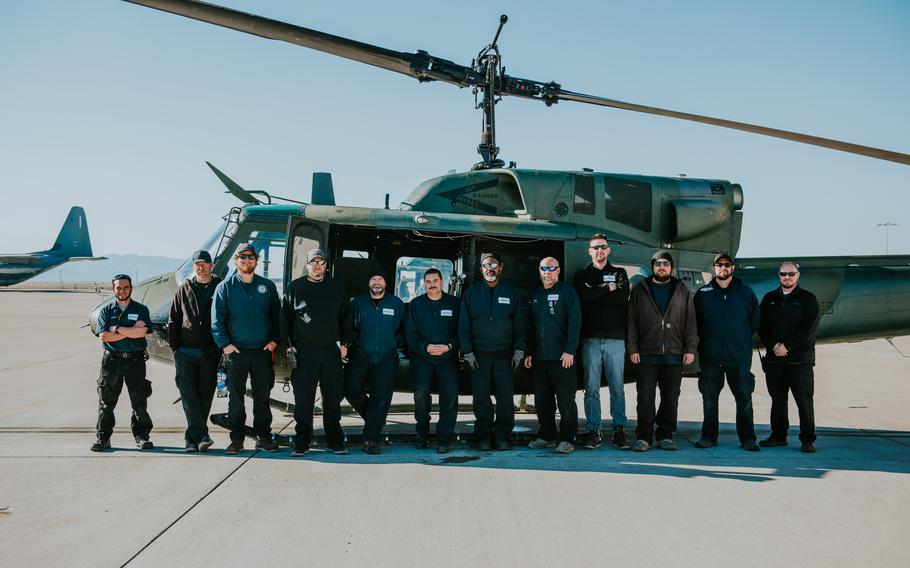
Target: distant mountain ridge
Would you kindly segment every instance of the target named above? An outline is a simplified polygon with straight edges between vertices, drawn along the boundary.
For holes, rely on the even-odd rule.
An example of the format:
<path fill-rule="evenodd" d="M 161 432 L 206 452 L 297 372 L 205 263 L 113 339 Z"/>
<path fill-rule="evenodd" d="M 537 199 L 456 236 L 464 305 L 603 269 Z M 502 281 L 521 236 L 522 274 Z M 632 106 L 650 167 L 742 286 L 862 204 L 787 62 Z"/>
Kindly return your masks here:
<path fill-rule="evenodd" d="M 156 256 L 105 254 L 108 260 L 89 262 L 66 263 L 30 280 L 32 282 L 109 282 L 112 276 L 119 274 L 128 274 L 136 282 L 166 272 L 173 272 L 183 263 L 184 259 Z"/>

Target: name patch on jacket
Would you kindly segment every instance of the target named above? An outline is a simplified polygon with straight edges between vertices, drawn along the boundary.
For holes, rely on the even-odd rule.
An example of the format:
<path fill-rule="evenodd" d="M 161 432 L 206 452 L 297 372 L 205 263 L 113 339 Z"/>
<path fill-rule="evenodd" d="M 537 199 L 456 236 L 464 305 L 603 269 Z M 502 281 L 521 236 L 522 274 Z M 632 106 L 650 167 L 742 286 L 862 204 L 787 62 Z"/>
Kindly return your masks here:
<path fill-rule="evenodd" d="M 710 287 L 705 287 L 701 288 L 701 291 L 704 292 L 712 291 L 713 289 L 713 287 L 708 286 Z"/>
<path fill-rule="evenodd" d="M 132 321 L 137 321 L 139 316 L 139 315 L 134 313 L 132 314 L 127 314 L 127 320 Z"/>
<path fill-rule="evenodd" d="M 508 297 L 499 297 L 498 299 L 498 303 L 501 304 L 505 304 L 510 305 L 512 300 Z"/>
<path fill-rule="evenodd" d="M 553 302 L 558 301 L 559 297 L 559 294 L 551 294 L 547 296 L 548 303 L 549 302 Z"/>
<path fill-rule="evenodd" d="M 257 290 L 259 293 L 264 294 L 267 292 L 267 288 L 264 284 L 260 284 L 259 286 L 258 284 Z"/>
<path fill-rule="evenodd" d="M 441 309 L 440 312 L 440 316 L 443 317 L 452 317 L 454 312 L 450 309 Z"/>
<path fill-rule="evenodd" d="M 604 275 L 603 276 L 603 281 L 606 282 L 615 282 L 617 277 L 613 274 L 606 274 Z"/>
<path fill-rule="evenodd" d="M 395 310 L 392 308 L 383 308 L 383 315 L 395 315 Z"/>

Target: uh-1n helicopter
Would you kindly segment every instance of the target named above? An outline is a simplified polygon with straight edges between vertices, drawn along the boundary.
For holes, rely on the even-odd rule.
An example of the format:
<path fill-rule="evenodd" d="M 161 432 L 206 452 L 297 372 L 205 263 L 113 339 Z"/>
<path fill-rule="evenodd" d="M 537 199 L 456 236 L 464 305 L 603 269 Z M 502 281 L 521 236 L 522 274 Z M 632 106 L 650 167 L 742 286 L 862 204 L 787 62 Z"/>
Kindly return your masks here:
<path fill-rule="evenodd" d="M 495 106 L 505 95 L 537 100 L 549 106 L 567 100 L 669 117 L 755 133 L 910 165 L 910 155 L 797 133 L 593 96 L 566 90 L 559 84 L 505 75 L 497 40 L 507 19 L 503 15 L 494 38 L 467 67 L 423 52 L 399 52 L 218 6 L 187 0 L 128 0 L 138 4 L 258 36 L 288 42 L 410 76 L 421 82 L 438 81 L 472 89 L 483 113 L 482 138 L 477 150 L 482 159 L 468 171 L 447 174 L 421 183 L 396 209 L 379 209 L 336 205 L 330 174 L 314 173 L 310 203 L 275 197 L 266 192 L 246 190 L 209 163 L 212 171 L 242 204 L 230 210 L 212 236 L 199 247 L 212 252 L 215 273 L 223 276 L 232 270 L 232 253 L 238 242 L 252 241 L 260 252 L 259 272 L 275 281 L 280 290 L 292 280 L 305 275 L 305 252 L 315 246 L 327 251 L 330 275 L 341 281 L 352 296 L 366 290 L 367 278 L 377 266 L 393 276 L 388 290 L 408 301 L 419 293 L 421 272 L 432 265 L 441 270 L 449 292 L 457 295 L 478 278 L 479 254 L 493 250 L 503 261 L 503 278 L 529 290 L 539 284 L 536 268 L 539 258 L 552 255 L 560 261 L 565 278 L 588 264 L 588 237 L 604 232 L 612 243 L 611 263 L 625 267 L 633 283 L 651 274 L 649 260 L 656 249 L 673 251 L 677 276 L 693 289 L 710 280 L 713 256 L 720 251 L 736 254 L 740 244 L 744 192 L 739 184 L 723 180 L 604 173 L 590 170 L 560 171 L 518 168 L 501 160 L 496 142 Z M 841 342 L 910 334 L 910 256 L 793 257 L 801 266 L 802 284 L 817 295 L 823 313 L 817 336 L 820 342 Z M 136 284 L 133 297 L 149 306 L 156 329 L 149 335 L 151 356 L 172 361 L 164 331 L 175 287 L 192 274 L 192 260 L 187 260 L 179 269 Z M 760 296 L 778 285 L 777 270 L 780 258 L 737 258 L 737 274 Z M 530 376 L 519 370 L 515 380 L 516 394 L 532 393 Z M 280 352 L 276 358 L 276 379 L 283 383 L 289 379 L 288 363 Z M 396 390 L 409 390 L 406 364 L 402 364 Z M 470 392 L 466 371 L 461 379 L 461 393 Z"/>

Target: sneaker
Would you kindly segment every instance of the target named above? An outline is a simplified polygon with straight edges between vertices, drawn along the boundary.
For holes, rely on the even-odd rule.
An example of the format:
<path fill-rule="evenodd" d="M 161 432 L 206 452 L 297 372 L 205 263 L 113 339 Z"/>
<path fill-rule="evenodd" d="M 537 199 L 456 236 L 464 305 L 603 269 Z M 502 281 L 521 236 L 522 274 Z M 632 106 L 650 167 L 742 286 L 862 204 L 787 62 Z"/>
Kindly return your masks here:
<path fill-rule="evenodd" d="M 365 452 L 371 455 L 377 455 L 381 453 L 381 448 L 378 442 L 374 441 L 365 441 L 362 445 L 361 449 Z"/>
<path fill-rule="evenodd" d="M 702 436 L 699 440 L 694 443 L 694 447 L 704 449 L 715 447 L 719 444 L 717 441 L 707 437 Z"/>
<path fill-rule="evenodd" d="M 647 441 L 639 439 L 631 446 L 631 450 L 637 452 L 644 452 L 649 450 L 651 446 Z"/>
<path fill-rule="evenodd" d="M 214 443 L 210 437 L 206 436 L 201 439 L 198 446 L 199 451 L 205 453 Z"/>
<path fill-rule="evenodd" d="M 303 446 L 295 446 L 293 450 L 290 454 L 290 457 L 299 457 L 305 455 L 309 450 L 309 446 L 305 445 Z"/>
<path fill-rule="evenodd" d="M 232 441 L 226 449 L 225 452 L 226 455 L 234 455 L 238 454 L 244 450 L 244 446 L 243 441 Z"/>
<path fill-rule="evenodd" d="M 677 444 L 671 439 L 662 439 L 657 441 L 656 447 L 661 449 L 670 451 L 674 451 L 678 449 Z"/>
<path fill-rule="evenodd" d="M 782 439 L 776 439 L 769 436 L 768 438 L 760 441 L 759 444 L 762 447 L 770 447 L 787 446 L 788 443 L 786 439 L 780 440 Z"/>
<path fill-rule="evenodd" d="M 199 451 L 199 446 L 195 443 L 188 441 L 186 441 L 184 451 L 186 453 L 194 453 Z"/>
<path fill-rule="evenodd" d="M 442 454 L 446 454 L 450 452 L 450 447 L 449 445 L 444 443 L 439 443 L 441 444 L 438 444 L 436 449 L 437 453 Z"/>
<path fill-rule="evenodd" d="M 427 439 L 421 436 L 418 436 L 414 444 L 415 448 L 420 449 L 427 449 L 429 445 Z"/>
<path fill-rule="evenodd" d="M 279 445 L 272 440 L 270 435 L 261 435 L 257 437 L 257 441 L 255 447 L 256 450 L 261 450 L 272 453 L 279 451 Z"/>
<path fill-rule="evenodd" d="M 553 448 L 557 447 L 557 442 L 554 440 L 546 440 L 541 438 L 537 438 L 528 444 L 528 448 L 533 449 L 540 449 Z"/>
<path fill-rule="evenodd" d="M 102 452 L 111 448 L 111 445 L 109 439 L 104 439 L 98 438 L 95 443 L 91 446 L 90 451 L 97 452 Z"/>
<path fill-rule="evenodd" d="M 600 430 L 592 430 L 588 431 L 584 439 L 583 446 L 586 449 L 596 449 L 600 447 L 603 443 L 603 438 Z"/>
<path fill-rule="evenodd" d="M 631 442 L 624 432 L 624 427 L 620 426 L 613 427 L 611 443 L 615 447 L 622 450 L 629 450 Z"/>
<path fill-rule="evenodd" d="M 478 447 L 479 451 L 492 451 L 492 444 L 490 440 L 488 439 L 484 439 L 479 442 L 479 443 Z"/>
<path fill-rule="evenodd" d="M 760 447 L 755 440 L 748 440 L 748 441 L 741 443 L 740 446 L 744 450 L 752 452 L 756 452 L 760 451 Z"/>
<path fill-rule="evenodd" d="M 806 443 L 802 443 L 801 446 L 800 451 L 804 453 L 816 453 L 816 448 L 813 442 L 807 442 Z"/>
<path fill-rule="evenodd" d="M 150 450 L 154 448 L 153 443 L 149 439 L 145 438 L 141 438 L 136 440 L 137 446 L 140 450 Z"/>
<path fill-rule="evenodd" d="M 332 454 L 337 455 L 348 455 L 348 450 L 343 444 L 339 446 L 331 446 L 327 448 Z"/>
<path fill-rule="evenodd" d="M 563 441 L 558 444 L 555 450 L 556 453 L 561 454 L 567 454 L 572 453 L 575 449 L 575 445 L 567 441 Z"/>
<path fill-rule="evenodd" d="M 507 451 L 511 449 L 511 443 L 506 440 L 498 440 L 495 445 L 496 451 Z"/>

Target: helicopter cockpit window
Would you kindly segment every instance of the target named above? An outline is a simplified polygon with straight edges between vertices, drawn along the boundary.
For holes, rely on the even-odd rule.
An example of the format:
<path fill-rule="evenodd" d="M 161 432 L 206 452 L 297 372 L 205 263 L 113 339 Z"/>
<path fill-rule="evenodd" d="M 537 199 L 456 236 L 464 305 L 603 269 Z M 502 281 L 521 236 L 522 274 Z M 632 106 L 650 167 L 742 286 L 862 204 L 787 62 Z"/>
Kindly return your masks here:
<path fill-rule="evenodd" d="M 203 242 L 204 243 L 195 250 L 206 250 L 211 254 L 214 261 L 217 262 L 218 258 L 224 249 L 225 243 L 229 242 L 231 237 L 237 226 L 234 222 L 228 228 L 229 234 L 225 235 L 225 231 L 227 222 L 224 222 L 214 231 L 210 237 Z M 176 271 L 177 281 L 178 285 L 188 278 L 192 277 L 194 273 L 192 255 L 184 261 L 184 262 Z M 222 241 L 222 234 L 226 237 Z"/>
<path fill-rule="evenodd" d="M 579 175 L 575 177 L 575 185 L 574 204 L 573 209 L 574 213 L 591 214 L 595 213 L 595 184 L 593 176 L 587 175 Z"/>
<path fill-rule="evenodd" d="M 605 211 L 607 219 L 621 223 L 642 231 L 650 232 L 652 225 L 652 199 L 651 184 L 634 180 L 605 177 Z"/>
<path fill-rule="evenodd" d="M 280 296 L 283 290 L 286 237 L 284 232 L 261 230 L 254 230 L 246 240 L 252 243 L 259 255 L 255 272 L 260 275 L 273 281 L 276 285 Z M 236 269 L 232 262 L 229 275 L 235 273 Z"/>
<path fill-rule="evenodd" d="M 397 260 L 394 288 L 390 287 L 390 292 L 406 303 L 426 292 L 423 283 L 423 276 L 425 271 L 431 268 L 436 268 L 442 273 L 443 287 L 443 292 L 452 293 L 452 277 L 454 270 L 454 264 L 449 260 L 443 259 L 408 257 L 402 257 Z"/>

